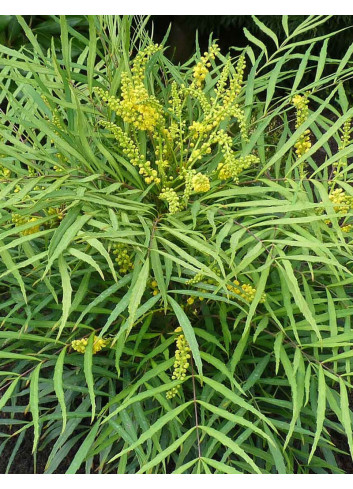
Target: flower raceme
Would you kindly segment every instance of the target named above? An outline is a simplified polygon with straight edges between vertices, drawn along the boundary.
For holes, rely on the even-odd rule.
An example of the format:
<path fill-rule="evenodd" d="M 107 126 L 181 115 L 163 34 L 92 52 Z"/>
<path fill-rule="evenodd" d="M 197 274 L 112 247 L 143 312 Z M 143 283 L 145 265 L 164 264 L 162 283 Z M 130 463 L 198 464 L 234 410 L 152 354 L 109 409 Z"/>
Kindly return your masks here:
<path fill-rule="evenodd" d="M 86 338 L 82 338 L 78 340 L 73 340 L 71 343 L 71 347 L 78 352 L 84 354 L 86 350 L 87 344 L 88 346 L 88 339 Z M 93 354 L 95 354 L 100 351 L 105 347 L 108 345 L 108 340 L 101 338 L 97 336 L 94 336 L 93 349 Z"/>
<path fill-rule="evenodd" d="M 190 349 L 184 335 L 180 333 L 176 340 L 176 348 L 175 355 L 174 370 L 171 379 L 174 380 L 184 380 L 186 377 L 187 368 L 189 367 L 189 360 L 191 356 L 190 353 Z M 176 396 L 181 387 L 179 383 L 179 385 L 169 390 L 166 394 L 167 399 L 170 399 Z M 179 333 L 182 332 L 182 327 L 175 328 L 175 333 Z"/>
<path fill-rule="evenodd" d="M 307 95 L 295 95 L 292 99 L 292 103 L 296 109 L 296 123 L 295 128 L 297 129 L 308 119 L 309 115 L 309 110 L 308 106 L 309 102 Z M 298 158 L 302 157 L 312 146 L 310 139 L 311 130 L 306 129 L 300 136 L 294 146 L 295 148 L 295 152 Z M 299 169 L 301 178 L 305 176 L 304 166 L 305 168 L 304 162 Z"/>
<path fill-rule="evenodd" d="M 186 74 L 182 83 L 172 80 L 167 84 L 170 86 L 168 100 L 159 101 L 158 94 L 146 81 L 146 68 L 152 56 L 158 56 L 163 47 L 153 44 L 138 52 L 132 63 L 131 70 L 122 73 L 120 91 L 117 95 L 101 87 L 96 89 L 97 97 L 110 109 L 112 116 L 108 119 L 99 120 L 100 126 L 108 130 L 118 143 L 118 149 L 129 163 L 138 168 L 138 172 L 146 183 L 159 198 L 166 203 L 171 214 L 179 212 L 187 206 L 190 196 L 194 193 L 204 193 L 209 191 L 213 181 L 228 180 L 238 183 L 241 172 L 258 163 L 259 159 L 254 155 L 241 156 L 242 142 L 247 140 L 247 129 L 241 96 L 245 66 L 245 58 L 242 54 L 233 68 L 230 59 L 224 63 L 214 90 L 206 90 L 206 77 L 212 78 L 213 69 L 219 71 L 216 61 L 220 54 L 219 47 L 214 42 L 192 68 L 191 79 Z M 220 152 L 223 156 L 223 161 L 216 170 L 212 161 Z M 236 130 L 235 138 L 229 134 Z M 190 111 L 191 106 L 194 110 L 192 115 Z"/>

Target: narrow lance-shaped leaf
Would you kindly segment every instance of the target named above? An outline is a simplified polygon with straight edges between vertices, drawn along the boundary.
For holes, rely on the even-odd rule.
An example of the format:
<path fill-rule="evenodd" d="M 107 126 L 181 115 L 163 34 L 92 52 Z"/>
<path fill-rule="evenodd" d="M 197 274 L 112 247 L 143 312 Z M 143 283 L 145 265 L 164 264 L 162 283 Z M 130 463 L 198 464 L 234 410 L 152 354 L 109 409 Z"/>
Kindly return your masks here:
<path fill-rule="evenodd" d="M 36 452 L 40 434 L 39 417 L 39 379 L 40 369 L 42 364 L 40 362 L 34 370 L 31 375 L 30 380 L 30 392 L 29 405 L 32 416 L 34 431 L 34 437 L 32 453 Z"/>
<path fill-rule="evenodd" d="M 311 451 L 309 457 L 308 462 L 309 464 L 314 454 L 319 441 L 320 437 L 322 431 L 325 418 L 326 402 L 326 385 L 324 372 L 323 368 L 320 364 L 318 367 L 318 403 L 317 407 L 316 428 L 315 436 Z"/>
<path fill-rule="evenodd" d="M 91 421 L 93 421 L 95 414 L 96 405 L 94 388 L 93 367 L 93 352 L 94 336 L 95 336 L 93 331 L 88 340 L 88 343 L 85 350 L 84 357 L 84 372 L 91 402 L 92 414 Z"/>
<path fill-rule="evenodd" d="M 65 358 L 67 347 L 64 347 L 60 353 L 55 364 L 53 380 L 55 393 L 58 399 L 62 414 L 62 433 L 65 431 L 67 418 L 67 413 L 65 400 L 63 386 L 63 370 Z"/>

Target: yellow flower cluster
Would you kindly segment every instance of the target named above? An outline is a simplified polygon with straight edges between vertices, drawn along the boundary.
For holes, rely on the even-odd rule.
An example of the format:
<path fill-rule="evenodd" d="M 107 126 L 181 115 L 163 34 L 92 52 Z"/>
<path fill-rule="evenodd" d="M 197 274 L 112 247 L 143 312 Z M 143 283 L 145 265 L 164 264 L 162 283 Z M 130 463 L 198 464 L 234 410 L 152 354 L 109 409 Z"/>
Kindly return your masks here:
<path fill-rule="evenodd" d="M 217 96 L 222 97 L 225 91 L 225 89 L 229 76 L 230 65 L 230 61 L 228 60 L 223 68 L 219 79 L 216 86 L 215 91 L 217 95 Z"/>
<path fill-rule="evenodd" d="M 329 197 L 330 201 L 334 204 L 334 211 L 343 215 L 347 215 L 350 209 L 353 209 L 353 197 L 348 195 L 344 192 L 342 188 L 337 188 L 329 193 Z M 353 225 L 345 223 L 341 225 L 342 231 L 348 233 L 352 229 Z M 325 222 L 327 225 L 331 225 L 332 223 L 330 219 L 326 219 Z M 324 212 L 320 208 L 319 213 Z"/>
<path fill-rule="evenodd" d="M 353 209 L 353 197 L 348 195 L 344 192 L 342 188 L 336 188 L 336 189 L 331 192 L 330 191 L 329 197 L 330 201 L 334 204 L 334 211 L 337 212 L 341 213 L 346 214 L 348 213 L 349 209 Z"/>
<path fill-rule="evenodd" d="M 11 171 L 3 165 L 0 162 L 0 176 L 5 177 L 3 178 L 8 179 L 11 175 Z M 4 138 L 0 135 L 0 142 L 3 142 Z M 0 155 L 0 160 L 5 157 L 5 155 Z"/>
<path fill-rule="evenodd" d="M 255 296 L 256 292 L 256 288 L 248 284 L 240 284 L 239 280 L 234 280 L 233 284 L 229 284 L 226 286 L 229 291 L 235 294 L 240 296 L 248 302 L 252 302 Z M 196 285 L 202 281 L 209 284 L 213 285 L 217 285 L 216 281 L 213 278 L 205 279 L 204 273 L 200 272 L 186 282 L 187 285 Z M 211 266 L 212 270 L 220 277 L 220 271 L 218 267 Z M 260 300 L 261 303 L 265 302 L 266 298 L 266 294 L 264 292 Z M 204 297 L 199 297 L 199 300 L 203 301 Z M 201 290 L 201 292 L 206 293 L 208 290 Z M 186 301 L 191 304 L 194 302 L 192 297 L 192 302 Z"/>
<path fill-rule="evenodd" d="M 151 168 L 151 162 L 146 160 L 140 153 L 136 145 L 132 139 L 120 127 L 113 123 L 107 121 L 101 120 L 99 124 L 106 128 L 113 134 L 115 138 L 119 143 L 123 153 L 128 158 L 132 165 L 139 167 L 139 172 L 144 178 L 147 184 L 154 182 L 158 184 L 160 181 L 157 170 Z"/>
<path fill-rule="evenodd" d="M 209 179 L 206 175 L 199 173 L 198 173 L 193 176 L 192 180 L 193 190 L 198 193 L 202 193 L 207 192 L 210 188 L 210 183 Z"/>
<path fill-rule="evenodd" d="M 210 46 L 208 51 L 204 53 L 200 60 L 193 69 L 193 75 L 196 87 L 202 87 L 202 86 L 211 66 L 210 60 L 214 60 L 217 54 L 219 54 L 220 50 L 217 44 L 215 43 Z"/>
<path fill-rule="evenodd" d="M 147 89 L 145 87 L 142 82 L 135 86 L 133 81 L 128 74 L 124 73 L 122 75 L 122 91 L 121 93 L 122 99 L 120 103 L 120 114 L 124 121 L 128 123 L 132 123 L 137 129 L 153 132 L 158 124 L 163 124 L 163 110 L 157 99 L 155 97 L 148 95 Z"/>
<path fill-rule="evenodd" d="M 198 273 L 193 276 L 195 277 L 193 277 L 186 282 L 187 285 L 195 285 L 203 280 L 204 276 L 205 275 L 201 272 Z"/>
<path fill-rule="evenodd" d="M 154 54 L 162 48 L 156 44 L 152 44 L 145 49 L 138 52 L 133 63 L 132 70 L 132 75 L 124 71 L 121 76 L 121 99 L 119 99 L 100 88 L 96 89 L 96 93 L 111 109 L 127 123 L 131 123 L 137 130 L 149 131 L 153 132 L 158 125 L 162 125 L 164 120 L 163 109 L 157 98 L 149 94 L 144 84 L 145 69 L 148 59 Z"/>
<path fill-rule="evenodd" d="M 227 80 L 229 76 L 229 66 L 228 62 L 223 70 L 219 81 L 216 88 L 216 99 L 214 105 L 211 106 L 205 94 L 201 91 L 199 87 L 195 88 L 192 85 L 184 91 L 199 101 L 204 114 L 204 119 L 200 122 L 195 123 L 189 128 L 195 131 L 196 128 L 197 130 L 193 137 L 200 135 L 207 137 L 207 134 L 214 130 L 224 121 L 232 117 L 236 118 L 238 122 L 241 135 L 244 140 L 248 139 L 244 112 L 238 103 L 238 99 L 241 91 L 245 66 L 245 57 L 241 55 L 237 63 L 235 76 L 230 77 L 229 86 L 227 89 L 225 88 Z"/>
<path fill-rule="evenodd" d="M 159 293 L 158 284 L 156 280 L 154 280 L 151 282 L 151 286 L 153 290 L 153 295 L 155 296 Z"/>
<path fill-rule="evenodd" d="M 347 119 L 343 125 L 342 132 L 340 138 L 340 143 L 338 148 L 339 152 L 346 148 L 349 144 L 351 139 L 350 135 L 351 131 L 351 127 L 352 119 L 350 118 L 348 119 Z M 334 175 L 338 175 L 339 172 L 341 168 L 347 166 L 347 157 L 343 158 L 341 158 L 338 162 L 336 167 L 333 172 Z"/>
<path fill-rule="evenodd" d="M 308 103 L 309 103 L 307 96 L 295 95 L 292 100 L 292 104 L 296 107 L 296 123 L 295 128 L 297 129 L 308 119 L 309 115 Z M 298 158 L 304 155 L 311 147 L 310 135 L 311 133 L 309 129 L 306 129 L 301 135 L 297 141 L 294 146 Z M 301 177 L 304 177 L 304 164 L 302 164 L 299 170 Z"/>
<path fill-rule="evenodd" d="M 56 127 L 61 130 L 64 130 L 64 128 L 61 122 L 60 115 L 59 116 L 59 112 L 56 108 L 53 112 L 52 118 L 52 122 L 54 125 Z M 56 134 L 60 134 L 56 131 L 55 132 Z"/>
<path fill-rule="evenodd" d="M 167 201 L 169 212 L 174 214 L 185 208 L 192 192 L 202 193 L 210 190 L 215 171 L 207 175 L 200 172 L 200 161 L 204 165 L 212 156 L 213 149 L 219 148 L 223 155 L 223 161 L 219 167 L 219 175 L 221 179 L 232 178 L 237 183 L 240 172 L 260 160 L 256 156 L 237 157 L 234 147 L 234 139 L 226 133 L 235 118 L 239 125 L 241 138 L 246 141 L 247 135 L 244 112 L 240 104 L 240 96 L 243 84 L 245 65 L 245 55 L 240 55 L 234 71 L 230 59 L 226 62 L 214 90 L 208 93 L 203 91 L 203 83 L 213 60 L 219 55 L 219 49 L 214 43 L 196 65 L 193 70 L 192 81 L 188 86 L 171 81 L 168 105 L 165 110 L 156 97 L 149 94 L 147 81 L 145 75 L 147 61 L 155 53 L 161 49 L 158 45 L 151 45 L 139 52 L 132 63 L 131 73 L 121 73 L 121 93 L 119 97 L 111 96 L 108 91 L 98 88 L 96 93 L 116 115 L 119 122 L 114 123 L 107 120 L 100 121 L 101 125 L 110 131 L 118 142 L 122 153 L 129 162 L 138 168 L 146 184 L 158 184 L 159 199 Z M 142 151 L 139 150 L 140 135 L 135 130 L 146 131 Z M 190 103 L 198 109 L 198 117 L 194 120 L 190 113 Z M 121 122 L 126 123 L 120 128 Z"/>
<path fill-rule="evenodd" d="M 29 223 L 33 223 L 33 226 L 29 227 L 29 228 L 22 231 L 21 234 L 25 236 L 28 235 L 36 233 L 40 231 L 40 225 L 36 224 L 35 223 L 40 219 L 34 216 L 32 217 L 27 217 L 21 216 L 18 214 L 14 213 L 13 215 L 12 213 L 12 222 L 17 226 L 18 226 Z"/>
<path fill-rule="evenodd" d="M 348 196 L 344 190 L 340 187 L 330 191 L 329 196 L 328 196 L 333 206 L 334 211 L 342 215 L 342 216 L 346 216 L 351 208 L 353 210 L 353 196 Z M 341 228 L 343 232 L 350 232 L 352 225 L 345 223 L 341 223 Z M 317 214 L 320 215 L 324 212 L 324 208 L 319 208 L 315 210 Z M 324 221 L 328 226 L 332 225 L 331 219 L 325 219 Z M 347 219 L 346 217 L 342 219 Z M 332 180 L 332 184 L 334 183 Z"/>
<path fill-rule="evenodd" d="M 61 131 L 65 131 L 65 128 L 61 122 L 60 113 L 58 109 L 54 109 L 53 112 L 51 121 L 53 125 Z M 60 162 L 64 163 L 68 161 L 68 159 L 64 155 L 60 153 L 56 153 L 55 155 Z M 63 168 L 61 168 L 57 165 L 53 166 L 54 171 L 59 173 L 63 171 Z M 50 105 L 47 100 L 46 97 L 42 97 L 46 103 L 50 109 Z M 57 130 L 53 130 L 56 135 L 60 135 L 60 134 Z M 54 144 L 54 140 L 51 140 L 51 143 Z"/>
<path fill-rule="evenodd" d="M 172 380 L 184 380 L 186 376 L 187 369 L 189 366 L 190 353 L 190 349 L 184 335 L 182 334 L 177 337 L 176 342 L 175 360 L 174 365 L 174 370 L 172 376 Z M 177 385 L 179 386 L 173 388 L 166 393 L 167 400 L 176 396 L 181 385 Z M 175 328 L 176 333 L 182 332 L 182 327 Z"/>
<path fill-rule="evenodd" d="M 64 217 L 64 212 L 62 209 L 58 208 L 51 207 L 47 209 L 48 216 L 52 216 L 53 218 L 50 223 L 51 228 L 52 227 L 54 227 L 57 225 L 58 221 L 61 221 Z"/>
<path fill-rule="evenodd" d="M 225 161 L 220 163 L 217 168 L 218 172 L 219 180 L 225 180 L 233 177 L 234 182 L 238 183 L 241 172 L 250 167 L 254 165 L 259 163 L 259 158 L 253 155 L 249 155 L 242 157 L 236 158 L 234 155 L 230 154 L 225 156 Z"/>
<path fill-rule="evenodd" d="M 78 340 L 73 340 L 71 343 L 71 347 L 78 352 L 84 354 L 86 350 L 86 348 L 88 344 L 88 339 L 86 338 L 82 338 Z M 108 345 L 108 340 L 101 338 L 97 336 L 94 336 L 93 350 L 92 350 L 94 355 L 95 354 L 100 351 L 105 347 Z"/>
<path fill-rule="evenodd" d="M 175 214 L 175 213 L 180 211 L 182 207 L 177 194 L 174 189 L 170 188 L 163 188 L 161 193 L 159 194 L 159 198 L 167 201 L 170 215 L 171 214 Z"/>
<path fill-rule="evenodd" d="M 127 245 L 123 243 L 117 243 L 113 245 L 114 250 L 113 253 L 116 257 L 115 260 L 119 267 L 119 273 L 121 274 L 125 274 L 127 273 L 134 268 L 134 265 L 132 261 L 131 256 L 129 253 Z"/>
<path fill-rule="evenodd" d="M 235 285 L 227 285 L 227 289 L 231 292 L 235 294 L 240 296 L 248 302 L 252 302 L 255 296 L 256 292 L 256 288 L 255 288 L 248 284 L 240 284 L 239 280 L 234 280 L 233 283 Z M 265 302 L 266 298 L 266 294 L 264 292 L 260 300 L 261 303 Z"/>
<path fill-rule="evenodd" d="M 11 174 L 11 171 L 7 168 L 4 166 L 0 164 L 0 176 L 5 178 L 6 179 L 10 178 Z M 3 155 L 0 155 L 0 159 L 1 157 Z"/>
<path fill-rule="evenodd" d="M 352 119 L 350 118 L 348 119 L 347 119 L 343 125 L 341 137 L 340 138 L 341 142 L 338 149 L 341 150 L 342 150 L 350 143 L 350 139 L 351 125 Z"/>

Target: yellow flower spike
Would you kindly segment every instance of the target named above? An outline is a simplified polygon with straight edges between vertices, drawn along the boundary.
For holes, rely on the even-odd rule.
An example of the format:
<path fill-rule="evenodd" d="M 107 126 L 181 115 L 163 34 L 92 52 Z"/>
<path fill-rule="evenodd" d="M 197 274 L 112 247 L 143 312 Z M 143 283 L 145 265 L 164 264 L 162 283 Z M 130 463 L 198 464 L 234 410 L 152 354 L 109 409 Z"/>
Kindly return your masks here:
<path fill-rule="evenodd" d="M 17 226 L 19 226 L 28 223 L 33 223 L 33 225 L 27 229 L 24 230 L 20 233 L 24 236 L 30 235 L 36 233 L 40 231 L 40 225 L 36 224 L 34 224 L 35 222 L 39 220 L 39 218 L 37 217 L 23 217 L 18 214 L 13 213 L 15 214 L 12 214 L 12 222 Z"/>
<path fill-rule="evenodd" d="M 187 300 L 187 304 L 192 305 L 194 302 L 194 297 L 189 297 Z"/>
<path fill-rule="evenodd" d="M 163 188 L 161 194 L 160 192 L 159 198 L 163 200 L 166 200 L 168 204 L 170 214 L 174 214 L 179 211 L 181 210 L 182 206 L 179 200 L 178 196 L 174 190 L 170 188 Z"/>
<path fill-rule="evenodd" d="M 163 108 L 156 97 L 149 95 L 147 90 L 144 85 L 145 70 L 147 62 L 151 56 L 162 48 L 156 44 L 150 44 L 146 49 L 139 51 L 134 60 L 132 70 L 131 68 L 132 76 L 124 71 L 121 76 L 121 101 L 100 88 L 96 89 L 96 92 L 99 97 L 127 123 L 133 124 L 136 129 L 145 131 L 154 132 L 157 126 L 162 126 L 164 121 Z"/>
<path fill-rule="evenodd" d="M 200 173 L 197 173 L 197 174 L 193 176 L 192 181 L 193 188 L 195 192 L 202 193 L 207 192 L 210 188 L 210 182 L 208 177 L 207 176 Z"/>
<path fill-rule="evenodd" d="M 172 380 L 184 380 L 186 377 L 186 372 L 189 365 L 188 359 L 190 359 L 190 349 L 188 344 L 183 333 L 176 338 L 176 346 L 174 368 L 173 373 L 171 377 Z M 175 397 L 180 389 L 180 385 L 174 388 L 173 388 L 166 393 L 166 398 L 171 399 Z M 182 331 L 182 327 L 177 327 L 174 331 L 178 333 Z"/>
<path fill-rule="evenodd" d="M 350 232 L 352 230 L 353 226 L 352 224 L 348 224 L 348 225 L 341 226 L 342 231 L 346 233 Z"/>
<path fill-rule="evenodd" d="M 297 129 L 308 119 L 309 115 L 308 103 L 309 103 L 307 96 L 295 95 L 292 99 L 292 103 L 296 109 L 296 123 L 295 128 Z M 311 133 L 309 129 L 306 129 L 301 135 L 295 144 L 295 152 L 298 158 L 304 155 L 310 149 L 312 145 L 310 139 L 310 135 Z M 305 177 L 304 169 L 304 165 L 303 163 L 299 169 L 301 177 Z"/>
<path fill-rule="evenodd" d="M 252 302 L 255 296 L 256 292 L 256 288 L 253 287 L 249 284 L 242 284 L 237 280 L 233 280 L 234 286 L 230 285 L 227 285 L 227 289 L 233 293 L 237 295 L 239 295 L 245 300 L 248 302 Z M 266 298 L 266 294 L 264 292 L 261 297 L 260 302 L 261 303 L 265 302 Z"/>
<path fill-rule="evenodd" d="M 125 243 L 115 243 L 113 246 L 113 253 L 116 257 L 115 260 L 119 267 L 119 273 L 121 274 L 125 274 L 127 273 L 134 268 L 134 266 L 131 255 L 129 254 L 128 247 Z"/>
<path fill-rule="evenodd" d="M 73 340 L 71 343 L 71 347 L 76 351 L 82 354 L 84 354 L 88 343 L 88 339 L 86 338 L 82 338 L 78 340 Z M 105 347 L 108 345 L 108 340 L 97 336 L 94 336 L 93 349 L 93 354 L 95 354 L 100 351 Z"/>
<path fill-rule="evenodd" d="M 149 178 L 149 183 L 155 182 L 156 183 L 160 183 L 160 179 L 155 172 L 157 171 L 151 168 L 151 162 L 146 160 L 144 156 L 140 153 L 134 141 L 124 132 L 122 128 L 111 122 L 100 120 L 99 124 L 109 130 L 114 136 L 120 145 L 121 148 L 124 155 L 128 158 L 132 165 L 139 167 L 139 174 L 145 177 Z"/>
<path fill-rule="evenodd" d="M 210 47 L 208 51 L 204 53 L 199 62 L 194 66 L 193 71 L 194 83 L 197 88 L 201 88 L 203 84 L 207 74 L 209 73 L 209 69 L 211 66 L 210 59 L 215 59 L 215 57 L 220 51 L 218 46 L 215 42 Z"/>

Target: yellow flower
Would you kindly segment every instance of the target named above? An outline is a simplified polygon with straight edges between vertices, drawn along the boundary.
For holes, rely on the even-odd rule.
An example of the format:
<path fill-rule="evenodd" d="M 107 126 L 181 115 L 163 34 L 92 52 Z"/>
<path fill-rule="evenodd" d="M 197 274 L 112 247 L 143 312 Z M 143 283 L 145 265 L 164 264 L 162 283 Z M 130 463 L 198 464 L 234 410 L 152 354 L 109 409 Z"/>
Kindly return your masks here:
<path fill-rule="evenodd" d="M 177 194 L 174 189 L 170 188 L 163 188 L 161 193 L 159 194 L 159 198 L 163 200 L 166 200 L 168 204 L 170 214 L 174 214 L 179 211 L 180 211 L 182 207 Z"/>
<path fill-rule="evenodd" d="M 132 258 L 128 250 L 128 246 L 124 243 L 117 243 L 113 245 L 114 249 L 113 254 L 117 256 L 116 257 L 115 260 L 119 267 L 119 273 L 121 274 L 125 274 L 127 273 L 134 268 L 134 264 L 133 263 Z"/>
<path fill-rule="evenodd" d="M 308 103 L 309 103 L 307 96 L 295 95 L 292 99 L 292 103 L 296 108 L 297 113 L 296 116 L 296 123 L 295 128 L 297 129 L 308 119 L 309 115 Z M 310 139 L 310 135 L 311 133 L 309 128 L 302 133 L 297 141 L 294 145 L 296 154 L 298 158 L 302 157 L 312 146 Z M 304 170 L 305 166 L 304 163 L 299 167 L 300 176 L 304 178 L 305 174 Z"/>
<path fill-rule="evenodd" d="M 210 182 L 208 177 L 207 176 L 200 173 L 197 173 L 197 174 L 193 176 L 192 181 L 193 188 L 195 192 L 207 192 L 210 188 Z"/>
<path fill-rule="evenodd" d="M 341 226 L 342 231 L 347 233 L 350 232 L 353 227 L 353 225 L 352 224 L 348 224 L 348 225 Z"/>
<path fill-rule="evenodd" d="M 82 338 L 78 340 L 73 340 L 71 343 L 71 347 L 78 352 L 84 354 L 87 346 L 88 344 L 88 339 L 86 338 Z M 95 354 L 101 350 L 108 345 L 108 340 L 98 337 L 99 336 L 94 336 L 93 350 L 92 350 L 94 355 Z"/>
<path fill-rule="evenodd" d="M 40 219 L 36 217 L 23 217 L 18 214 L 12 214 L 12 222 L 17 226 L 19 226 L 28 223 L 32 223 L 34 224 L 30 227 L 22 231 L 21 234 L 24 236 L 36 233 L 40 231 L 40 225 L 34 223 Z"/>
<path fill-rule="evenodd" d="M 189 365 L 190 353 L 189 355 L 190 349 L 183 333 L 177 337 L 176 342 L 175 360 L 174 365 L 174 370 L 171 379 L 174 380 L 184 380 L 186 376 L 186 372 Z M 167 392 L 166 395 L 167 399 L 170 399 L 176 396 L 180 388 L 180 384 Z M 179 327 L 175 329 L 175 332 L 179 332 L 183 330 Z"/>
<path fill-rule="evenodd" d="M 194 66 L 193 71 L 193 75 L 195 84 L 198 88 L 202 87 L 202 86 L 207 74 L 209 73 L 209 69 L 211 66 L 210 60 L 215 58 L 215 57 L 220 51 L 218 46 L 215 42 L 209 49 L 201 58 L 199 62 Z"/>
<path fill-rule="evenodd" d="M 227 289 L 231 292 L 237 295 L 239 295 L 245 300 L 248 302 L 252 302 L 255 296 L 256 292 L 256 288 L 253 287 L 249 284 L 242 284 L 242 286 L 238 280 L 234 280 L 233 282 L 234 286 L 230 285 L 231 284 L 227 285 Z M 266 298 L 266 294 L 264 292 L 261 297 L 260 302 L 265 302 Z"/>

